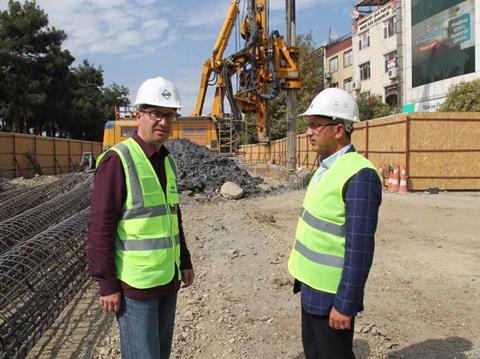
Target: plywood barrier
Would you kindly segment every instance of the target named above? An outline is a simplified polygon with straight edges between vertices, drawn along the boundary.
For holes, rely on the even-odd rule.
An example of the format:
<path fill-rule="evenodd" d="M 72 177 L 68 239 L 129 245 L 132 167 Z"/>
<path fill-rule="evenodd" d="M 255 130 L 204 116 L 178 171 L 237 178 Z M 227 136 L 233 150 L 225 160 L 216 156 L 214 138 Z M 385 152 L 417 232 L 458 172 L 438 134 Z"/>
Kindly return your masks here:
<path fill-rule="evenodd" d="M 0 176 L 9 178 L 21 176 L 32 177 L 35 173 L 31 162 L 26 155 L 30 153 L 35 157 L 43 173 L 47 175 L 65 173 L 75 170 L 80 165 L 82 152 L 90 152 L 96 157 L 101 151 L 102 144 L 99 142 L 74 140 L 30 135 L 14 133 L 0 132 Z"/>
<path fill-rule="evenodd" d="M 406 168 L 410 190 L 425 190 L 429 188 L 437 188 L 441 190 L 480 190 L 480 113 L 411 113 L 390 116 L 383 118 L 363 122 L 355 126 L 355 130 L 352 136 L 352 142 L 358 151 L 367 157 L 377 166 L 399 165 Z M 250 145 L 242 146 L 239 153 L 245 157 L 245 161 L 249 163 L 271 163 L 286 166 L 287 158 L 286 138 L 272 142 L 270 146 L 258 145 Z M 297 166 L 314 170 L 319 166 L 316 153 L 312 151 L 305 134 L 297 135 Z"/>

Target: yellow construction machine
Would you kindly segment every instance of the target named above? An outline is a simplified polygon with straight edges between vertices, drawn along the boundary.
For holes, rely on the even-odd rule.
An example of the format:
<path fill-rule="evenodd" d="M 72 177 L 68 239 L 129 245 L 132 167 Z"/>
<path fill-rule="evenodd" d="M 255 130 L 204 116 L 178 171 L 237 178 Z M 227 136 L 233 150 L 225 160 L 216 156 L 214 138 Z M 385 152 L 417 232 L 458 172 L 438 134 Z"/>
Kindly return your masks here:
<path fill-rule="evenodd" d="M 208 86 L 215 86 L 214 100 L 210 117 L 219 125 L 219 134 L 220 146 L 232 146 L 232 139 L 230 135 L 230 143 L 225 144 L 222 140 L 222 131 L 232 131 L 233 123 L 241 123 L 243 114 L 256 114 L 258 142 L 269 143 L 268 128 L 267 102 L 277 97 L 281 90 L 302 88 L 298 70 L 298 49 L 294 47 L 287 47 L 285 40 L 276 30 L 269 33 L 268 24 L 268 0 L 246 0 L 246 14 L 241 23 L 239 31 L 244 41 L 244 47 L 227 57 L 223 57 L 240 12 L 240 0 L 233 0 L 230 6 L 210 58 L 204 62 L 199 92 L 193 118 L 201 117 L 203 109 Z M 225 96 L 230 104 L 231 115 L 225 113 L 224 102 Z M 234 93 L 232 78 L 236 74 L 238 90 Z M 221 152 L 229 152 L 221 148 Z"/>

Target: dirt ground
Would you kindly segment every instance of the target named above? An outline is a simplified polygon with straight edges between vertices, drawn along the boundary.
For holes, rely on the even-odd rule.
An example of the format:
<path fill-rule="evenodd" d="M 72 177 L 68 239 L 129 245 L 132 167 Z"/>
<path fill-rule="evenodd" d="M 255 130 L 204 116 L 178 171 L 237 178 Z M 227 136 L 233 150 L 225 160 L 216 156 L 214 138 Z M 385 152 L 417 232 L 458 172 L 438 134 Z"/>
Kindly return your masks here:
<path fill-rule="evenodd" d="M 443 193 L 436 195 L 417 193 L 403 195 L 384 193 L 376 242 L 375 258 L 366 289 L 365 310 L 356 321 L 355 350 L 358 358 L 480 358 L 480 193 Z M 179 294 L 173 358 L 302 358 L 299 313 L 299 297 L 292 294 L 292 280 L 287 271 L 287 261 L 294 237 L 294 231 L 304 192 L 298 190 L 238 201 L 221 201 L 198 204 L 192 203 L 183 205 L 184 226 L 196 273 L 196 282 L 192 288 L 182 289 Z M 96 284 L 89 283 L 31 352 L 30 358 L 120 358 L 117 328 L 113 317 L 100 313 L 96 298 Z"/>

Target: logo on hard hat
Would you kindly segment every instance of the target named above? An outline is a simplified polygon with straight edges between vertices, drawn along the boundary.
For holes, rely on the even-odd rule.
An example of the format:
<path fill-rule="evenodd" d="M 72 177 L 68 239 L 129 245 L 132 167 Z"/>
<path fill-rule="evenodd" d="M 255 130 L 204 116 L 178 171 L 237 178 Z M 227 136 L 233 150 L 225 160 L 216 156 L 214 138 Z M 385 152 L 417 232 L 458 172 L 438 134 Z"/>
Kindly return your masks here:
<path fill-rule="evenodd" d="M 172 95 L 166 88 L 162 93 L 161 95 L 166 99 L 169 100 Z"/>

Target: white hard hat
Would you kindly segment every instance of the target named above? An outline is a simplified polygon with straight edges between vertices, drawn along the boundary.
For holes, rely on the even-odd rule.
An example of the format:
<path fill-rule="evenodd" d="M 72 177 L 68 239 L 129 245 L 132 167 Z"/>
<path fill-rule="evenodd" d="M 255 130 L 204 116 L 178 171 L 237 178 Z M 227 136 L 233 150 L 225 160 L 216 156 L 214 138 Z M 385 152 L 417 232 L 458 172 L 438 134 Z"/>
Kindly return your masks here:
<path fill-rule="evenodd" d="M 183 107 L 178 90 L 172 82 L 162 77 L 157 77 L 155 78 L 145 80 L 141 85 L 138 91 L 134 106 L 147 105 L 179 109 Z"/>
<path fill-rule="evenodd" d="M 328 117 L 334 120 L 343 120 L 345 124 L 347 131 L 351 132 L 353 122 L 360 122 L 358 106 L 354 98 L 344 90 L 336 88 L 329 88 L 322 91 L 315 97 L 306 111 L 301 116 L 316 115 Z"/>

